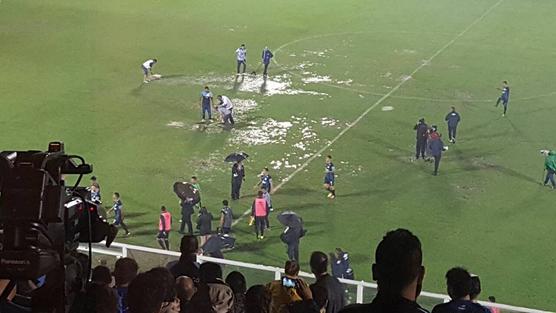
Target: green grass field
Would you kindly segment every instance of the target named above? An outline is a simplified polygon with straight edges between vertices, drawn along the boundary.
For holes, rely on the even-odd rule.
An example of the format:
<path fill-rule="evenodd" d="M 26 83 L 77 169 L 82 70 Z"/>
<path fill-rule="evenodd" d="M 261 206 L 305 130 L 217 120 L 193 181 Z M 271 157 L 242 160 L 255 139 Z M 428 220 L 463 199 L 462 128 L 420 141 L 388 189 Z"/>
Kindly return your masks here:
<path fill-rule="evenodd" d="M 500 302 L 555 311 L 556 268 L 554 192 L 539 185 L 543 162 L 539 149 L 556 147 L 552 126 L 555 63 L 551 61 L 556 55 L 556 1 L 546 0 L 425 0 L 215 1 L 135 0 L 105 1 L 5 0 L 0 2 L 0 24 L 2 71 L 0 78 L 2 149 L 45 149 L 49 140 L 64 140 L 68 152 L 81 154 L 95 166 L 106 204 L 112 191 L 120 191 L 133 236 L 117 241 L 156 247 L 154 237 L 160 204 L 170 206 L 178 222 L 177 200 L 171 189 L 173 181 L 199 175 L 205 205 L 217 216 L 222 199 L 229 198 L 229 165 L 222 161 L 227 153 L 242 149 L 250 154 L 242 199 L 232 205 L 237 216 L 249 207 L 261 167 L 269 166 L 276 185 L 289 177 L 272 198 L 277 210 L 292 209 L 303 216 L 309 234 L 302 240 L 301 257 L 306 261 L 312 250 L 330 251 L 338 246 L 350 252 L 357 278 L 370 281 L 370 266 L 376 245 L 387 230 L 405 226 L 422 238 L 427 272 L 425 291 L 445 292 L 443 273 L 454 265 L 464 265 L 483 279 L 483 298 L 494 294 Z M 443 118 L 453 104 L 462 115 L 457 144 L 444 154 L 439 177 L 432 176 L 431 164 L 409 161 L 414 152 L 414 124 L 421 116 L 447 134 Z M 287 257 L 276 226 L 264 240 L 257 242 L 245 219 L 236 226 L 237 248 L 225 255 L 231 259 L 280 266 Z M 200 126 L 198 99 L 203 84 L 209 84 L 215 94 L 229 95 L 241 110 L 235 130 L 228 132 L 216 125 Z M 332 154 L 337 168 L 338 199 L 329 202 L 322 188 L 324 154 Z M 248 73 L 257 70 L 259 75 L 234 81 L 235 61 L 234 50 L 243 42 L 248 48 Z M 508 117 L 501 117 L 501 108 L 494 107 L 500 81 L 508 79 L 512 88 Z M 143 86 L 140 64 L 151 56 L 160 60 L 154 71 L 163 75 L 163 79 Z M 260 51 L 267 44 L 276 54 L 266 86 L 261 86 Z M 175 248 L 179 237 L 173 234 L 172 241 Z"/>

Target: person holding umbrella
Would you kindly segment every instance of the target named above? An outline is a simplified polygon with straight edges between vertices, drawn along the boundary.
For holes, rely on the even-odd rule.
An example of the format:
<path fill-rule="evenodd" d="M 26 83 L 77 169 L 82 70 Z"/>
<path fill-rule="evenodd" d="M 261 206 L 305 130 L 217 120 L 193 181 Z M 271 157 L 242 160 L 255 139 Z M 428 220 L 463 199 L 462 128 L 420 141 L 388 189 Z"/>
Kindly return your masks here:
<path fill-rule="evenodd" d="M 259 191 L 257 197 L 252 204 L 252 215 L 255 220 L 255 227 L 257 239 L 261 240 L 264 239 L 264 230 L 266 226 L 265 220 L 268 212 L 268 205 L 266 199 L 265 199 L 262 191 Z"/>
<path fill-rule="evenodd" d="M 280 237 L 281 240 L 287 245 L 287 249 L 288 259 L 292 260 L 299 261 L 299 247 L 300 239 L 304 236 L 306 232 L 303 228 L 303 224 L 302 220 L 295 212 L 289 211 L 285 211 L 278 215 L 278 220 L 286 227 Z"/>
<path fill-rule="evenodd" d="M 188 233 L 192 235 L 193 229 L 191 218 L 192 213 L 193 214 L 195 205 L 200 202 L 200 195 L 198 191 L 191 183 L 185 182 L 175 182 L 173 188 L 174 191 L 180 200 L 181 211 L 182 215 L 181 223 L 179 233 L 184 234 L 185 227 L 186 223 L 188 227 Z"/>

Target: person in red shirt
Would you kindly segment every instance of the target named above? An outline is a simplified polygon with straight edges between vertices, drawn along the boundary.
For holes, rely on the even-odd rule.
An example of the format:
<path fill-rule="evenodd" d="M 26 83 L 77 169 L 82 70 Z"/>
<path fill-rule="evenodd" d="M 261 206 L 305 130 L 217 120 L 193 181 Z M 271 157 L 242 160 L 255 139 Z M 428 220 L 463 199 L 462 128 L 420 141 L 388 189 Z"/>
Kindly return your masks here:
<path fill-rule="evenodd" d="M 253 202 L 252 207 L 252 216 L 255 220 L 255 227 L 257 239 L 264 240 L 264 230 L 266 226 L 265 220 L 269 209 L 268 204 L 265 198 L 264 199 L 263 191 L 259 191 L 257 197 Z"/>
<path fill-rule="evenodd" d="M 165 250 L 170 250 L 169 239 L 169 234 L 171 229 L 172 219 L 170 212 L 168 212 L 165 206 L 161 206 L 161 213 L 159 219 L 159 232 L 157 238 L 159 245 Z"/>

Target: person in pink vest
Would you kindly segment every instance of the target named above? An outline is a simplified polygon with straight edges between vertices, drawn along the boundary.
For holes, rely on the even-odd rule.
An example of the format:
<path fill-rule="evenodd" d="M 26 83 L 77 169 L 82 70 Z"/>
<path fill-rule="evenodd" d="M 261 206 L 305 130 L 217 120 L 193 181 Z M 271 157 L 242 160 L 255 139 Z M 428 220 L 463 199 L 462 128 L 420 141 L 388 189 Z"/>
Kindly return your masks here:
<path fill-rule="evenodd" d="M 259 191 L 257 197 L 253 202 L 252 207 L 252 216 L 255 220 L 255 227 L 257 239 L 261 240 L 264 239 L 264 230 L 266 226 L 265 219 L 267 215 L 268 211 L 268 204 L 265 198 L 264 199 L 263 191 Z"/>
<path fill-rule="evenodd" d="M 169 239 L 169 234 L 171 229 L 172 219 L 170 212 L 168 212 L 165 206 L 161 206 L 161 213 L 159 219 L 159 232 L 157 238 L 159 245 L 165 250 L 170 250 Z"/>

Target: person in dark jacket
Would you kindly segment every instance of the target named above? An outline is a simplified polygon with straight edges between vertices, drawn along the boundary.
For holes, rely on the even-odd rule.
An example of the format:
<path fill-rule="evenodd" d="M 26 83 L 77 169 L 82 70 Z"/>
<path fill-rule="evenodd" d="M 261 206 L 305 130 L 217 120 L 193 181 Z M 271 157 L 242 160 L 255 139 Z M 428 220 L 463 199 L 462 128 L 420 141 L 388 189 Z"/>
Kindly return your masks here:
<path fill-rule="evenodd" d="M 127 302 L 127 298 L 128 288 L 130 283 L 136 276 L 139 268 L 137 262 L 131 258 L 125 257 L 117 260 L 114 269 L 113 274 L 115 281 L 115 286 L 114 288 L 117 294 L 118 298 L 118 313 L 129 313 Z"/>
<path fill-rule="evenodd" d="M 118 298 L 115 290 L 114 290 L 109 286 L 112 280 L 110 269 L 101 265 L 96 267 L 92 271 L 91 282 L 87 283 L 85 290 L 77 295 L 69 311 L 71 313 L 80 313 L 115 312 L 118 310 L 117 303 Z"/>
<path fill-rule="evenodd" d="M 188 227 L 188 231 L 187 233 L 191 235 L 193 232 L 193 228 L 192 224 L 191 217 L 194 212 L 194 207 L 195 203 L 192 201 L 188 200 L 184 200 L 180 202 L 181 209 L 181 213 L 182 217 L 180 223 L 180 228 L 179 233 L 181 234 L 185 234 L 185 225 L 189 226 Z"/>
<path fill-rule="evenodd" d="M 238 200 L 240 197 L 240 191 L 242 183 L 245 179 L 245 174 L 244 167 L 241 161 L 237 161 L 237 162 L 233 164 L 232 168 L 231 195 L 231 199 L 234 200 Z"/>
<path fill-rule="evenodd" d="M 266 77 L 268 73 L 268 67 L 270 63 L 270 62 L 274 55 L 272 53 L 269 48 L 265 46 L 265 47 L 262 52 L 262 62 L 264 67 L 263 74 Z"/>
<path fill-rule="evenodd" d="M 349 279 L 354 280 L 354 273 L 351 267 L 348 253 L 344 251 L 340 248 L 336 248 L 334 253 L 330 253 L 330 258 L 332 273 L 333 276 L 338 278 Z"/>
<path fill-rule="evenodd" d="M 199 263 L 197 263 L 197 255 L 199 248 L 198 239 L 194 236 L 190 235 L 186 235 L 181 238 L 180 249 L 181 255 L 178 261 L 168 262 L 167 267 L 176 279 L 181 276 L 187 276 L 191 278 L 197 284 L 199 281 Z"/>
<path fill-rule="evenodd" d="M 222 234 L 229 234 L 231 231 L 233 223 L 233 212 L 231 208 L 229 207 L 229 203 L 226 199 L 222 201 L 223 206 L 221 210 L 220 226 Z"/>
<path fill-rule="evenodd" d="M 466 269 L 459 267 L 451 268 L 446 274 L 447 288 L 448 293 L 452 299 L 450 302 L 439 304 L 433 308 L 432 313 L 485 313 L 484 307 L 477 303 L 471 302 L 472 277 Z"/>
<path fill-rule="evenodd" d="M 415 126 L 414 125 L 414 130 L 416 130 L 416 151 L 415 158 L 417 159 L 421 158 L 425 159 L 425 152 L 427 145 L 427 133 L 428 127 L 426 123 L 424 118 L 421 118 Z"/>
<path fill-rule="evenodd" d="M 287 226 L 284 230 L 280 237 L 281 240 L 287 245 L 287 249 L 288 259 L 291 260 L 299 261 L 299 248 L 300 238 L 303 237 L 304 233 L 302 226 L 297 226 L 291 227 Z"/>
<path fill-rule="evenodd" d="M 231 313 L 245 313 L 245 296 L 247 289 L 245 277 L 241 273 L 237 271 L 233 271 L 227 275 L 225 281 L 227 285 L 231 288 L 234 294 L 234 302 L 233 309 Z"/>
<path fill-rule="evenodd" d="M 372 273 L 373 279 L 377 281 L 378 289 L 378 293 L 370 304 L 361 304 L 351 305 L 343 309 L 340 313 L 428 313 L 416 301 L 421 291 L 425 272 L 425 268 L 422 264 L 422 253 L 421 244 L 418 238 L 409 231 L 405 229 L 396 229 L 398 230 L 388 232 L 378 246 L 375 253 L 375 262 L 372 266 Z"/>
<path fill-rule="evenodd" d="M 232 289 L 226 284 L 222 278 L 222 269 L 219 264 L 208 262 L 206 262 L 201 265 L 199 270 L 200 278 L 200 283 L 196 292 L 191 299 L 190 304 L 191 312 L 197 312 L 202 313 L 206 312 L 221 313 L 228 313 L 232 312 L 234 301 L 234 295 Z"/>
<path fill-rule="evenodd" d="M 492 313 L 490 309 L 491 308 L 489 308 L 478 303 L 478 298 L 481 292 L 481 284 L 479 276 L 472 276 L 471 279 L 471 285 L 470 300 L 474 303 L 480 306 L 483 311 L 482 313 Z"/>
<path fill-rule="evenodd" d="M 204 246 L 203 245 L 208 239 L 212 232 L 212 221 L 213 217 L 211 213 L 205 208 L 207 207 L 201 207 L 199 216 L 197 220 L 197 228 L 199 231 L 200 238 L 199 242 L 200 246 Z"/>
<path fill-rule="evenodd" d="M 452 111 L 446 115 L 445 120 L 447 123 L 449 136 L 449 140 L 450 142 L 455 144 L 456 142 L 456 132 L 458 124 L 459 123 L 461 119 L 459 113 L 457 113 L 455 107 L 451 106 Z"/>
<path fill-rule="evenodd" d="M 438 170 L 442 154 L 442 151 L 444 151 L 444 144 L 440 138 L 440 135 L 434 137 L 437 138 L 429 142 L 429 147 L 431 154 L 434 159 L 434 170 L 433 175 L 438 175 Z M 431 129 L 432 134 L 433 133 L 437 133 L 437 128 L 433 125 Z"/>
<path fill-rule="evenodd" d="M 332 276 L 327 273 L 328 267 L 328 258 L 326 254 L 320 251 L 316 251 L 311 254 L 310 261 L 311 272 L 315 275 L 316 281 L 311 287 L 316 286 L 325 288 L 327 292 L 327 298 L 326 313 L 337 313 L 347 304 L 344 295 L 345 291 L 338 279 Z"/>

